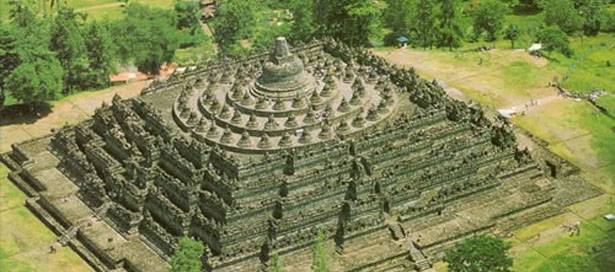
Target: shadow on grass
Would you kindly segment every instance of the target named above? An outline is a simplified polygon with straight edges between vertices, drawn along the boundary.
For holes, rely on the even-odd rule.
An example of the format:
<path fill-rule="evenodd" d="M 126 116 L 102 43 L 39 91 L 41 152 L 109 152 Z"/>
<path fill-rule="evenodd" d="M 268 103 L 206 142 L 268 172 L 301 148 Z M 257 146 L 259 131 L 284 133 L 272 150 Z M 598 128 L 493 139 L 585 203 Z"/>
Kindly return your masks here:
<path fill-rule="evenodd" d="M 608 240 L 594 244 L 587 252 L 569 252 L 565 254 L 557 255 L 549 257 L 549 261 L 545 262 L 535 269 L 530 270 L 540 272 L 547 271 L 570 272 L 612 272 L 615 265 L 615 240 L 609 238 Z"/>
<path fill-rule="evenodd" d="M 39 119 L 46 116 L 51 113 L 51 105 L 47 103 L 40 103 L 36 104 L 21 104 L 6 106 L 0 108 L 0 126 L 3 126 L 19 124 L 31 124 L 35 122 Z"/>
<path fill-rule="evenodd" d="M 602 272 L 610 271 L 614 271 L 615 267 L 615 237 L 614 239 L 610 239 L 600 244 L 596 245 L 592 247 L 592 251 L 591 259 L 598 269 Z M 615 231 L 611 231 L 610 233 L 615 236 Z"/>

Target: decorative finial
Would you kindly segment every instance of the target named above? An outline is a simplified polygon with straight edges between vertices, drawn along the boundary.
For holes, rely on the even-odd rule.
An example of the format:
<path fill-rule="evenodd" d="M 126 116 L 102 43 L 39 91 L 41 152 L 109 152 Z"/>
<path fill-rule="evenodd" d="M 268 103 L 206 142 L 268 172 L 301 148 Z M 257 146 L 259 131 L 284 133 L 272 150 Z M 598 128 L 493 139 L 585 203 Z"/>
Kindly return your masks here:
<path fill-rule="evenodd" d="M 286 38 L 282 37 L 277 37 L 275 43 L 274 56 L 275 58 L 280 59 L 284 58 L 290 55 L 291 54 L 288 46 Z"/>

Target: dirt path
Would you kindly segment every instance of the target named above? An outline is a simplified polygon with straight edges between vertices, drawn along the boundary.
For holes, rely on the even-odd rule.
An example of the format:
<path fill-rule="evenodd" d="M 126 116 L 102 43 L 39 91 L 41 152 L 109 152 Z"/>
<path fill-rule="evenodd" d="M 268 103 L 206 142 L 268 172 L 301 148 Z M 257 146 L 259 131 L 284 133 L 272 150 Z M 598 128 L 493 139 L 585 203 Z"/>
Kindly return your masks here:
<path fill-rule="evenodd" d="M 75 10 L 81 12 L 85 11 L 89 11 L 104 8 L 110 8 L 119 7 L 125 5 L 124 3 L 119 2 L 115 3 L 112 3 L 97 5 L 85 7 L 77 9 Z"/>
<path fill-rule="evenodd" d="M 540 108 L 536 106 L 541 106 L 549 104 L 553 102 L 564 100 L 565 98 L 559 95 L 553 95 L 549 96 L 543 97 L 536 99 L 531 99 L 522 103 L 514 105 L 510 107 L 497 109 L 497 111 L 501 114 L 510 116 L 516 114 L 525 114 L 535 112 L 540 110 Z"/>
<path fill-rule="evenodd" d="M 32 138 L 41 137 L 50 133 L 51 129 L 58 128 L 66 124 L 73 124 L 86 119 L 93 114 L 95 109 L 99 107 L 103 101 L 110 102 L 113 96 L 117 94 L 123 98 L 127 98 L 137 96 L 144 87 L 148 85 L 150 81 L 143 81 L 139 82 L 135 82 L 98 91 L 80 93 L 76 95 L 65 98 L 60 101 L 53 103 L 51 113 L 39 119 L 32 123 L 27 123 L 26 118 L 11 116 L 1 117 L 9 119 L 11 124 L 0 126 L 0 153 L 9 151 L 12 144 L 21 142 Z"/>
<path fill-rule="evenodd" d="M 214 38 L 215 40 L 213 28 L 210 27 L 208 23 L 200 22 L 203 32 L 210 36 L 213 40 Z M 214 42 L 212 45 L 215 54 L 217 54 L 219 51 L 218 44 Z"/>

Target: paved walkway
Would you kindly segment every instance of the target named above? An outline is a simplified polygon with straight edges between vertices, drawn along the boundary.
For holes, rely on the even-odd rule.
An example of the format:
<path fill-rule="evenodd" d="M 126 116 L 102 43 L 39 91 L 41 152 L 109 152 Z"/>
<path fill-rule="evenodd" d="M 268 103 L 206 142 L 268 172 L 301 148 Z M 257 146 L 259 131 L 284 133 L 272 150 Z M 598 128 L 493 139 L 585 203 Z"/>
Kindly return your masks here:
<path fill-rule="evenodd" d="M 41 137 L 50 133 L 52 129 L 61 127 L 66 124 L 73 124 L 86 119 L 93 114 L 96 108 L 100 107 L 103 101 L 110 102 L 115 94 L 119 94 L 121 97 L 126 98 L 137 96 L 144 87 L 148 85 L 150 81 L 141 81 L 113 87 L 99 91 L 83 92 L 52 103 L 51 113 L 30 123 L 25 117 L 11 116 L 0 116 L 0 120 L 9 124 L 0 126 L 0 154 L 10 150 L 12 144 L 22 142 L 34 138 Z"/>

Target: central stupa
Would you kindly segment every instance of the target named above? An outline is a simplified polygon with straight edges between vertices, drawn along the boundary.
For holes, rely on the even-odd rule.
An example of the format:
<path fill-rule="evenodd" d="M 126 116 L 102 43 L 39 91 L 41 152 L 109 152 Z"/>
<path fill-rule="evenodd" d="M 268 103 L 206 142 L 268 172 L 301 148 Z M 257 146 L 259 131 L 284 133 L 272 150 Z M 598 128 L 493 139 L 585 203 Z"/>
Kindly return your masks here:
<path fill-rule="evenodd" d="M 331 141 L 364 130 L 381 122 L 393 113 L 397 103 L 394 84 L 368 75 L 364 68 L 361 73 L 350 63 L 345 63 L 321 51 L 312 59 L 307 58 L 304 51 L 299 56 L 290 49 L 285 38 L 280 37 L 275 40 L 274 50 L 262 62 L 254 63 L 245 62 L 241 65 L 225 67 L 222 72 L 213 69 L 208 76 L 199 78 L 196 84 L 186 85 L 176 100 L 174 108 L 174 120 L 187 132 L 191 132 L 195 138 L 205 143 L 215 145 L 227 150 L 240 153 L 263 153 L 271 151 L 300 147 Z"/>
<path fill-rule="evenodd" d="M 287 100 L 299 97 L 304 97 L 315 88 L 315 80 L 313 76 L 306 72 L 302 60 L 290 52 L 286 39 L 282 37 L 278 37 L 275 42 L 275 47 L 268 61 L 263 66 L 261 76 L 256 80 L 254 91 L 254 96 L 264 97 L 268 99 L 283 99 Z"/>

